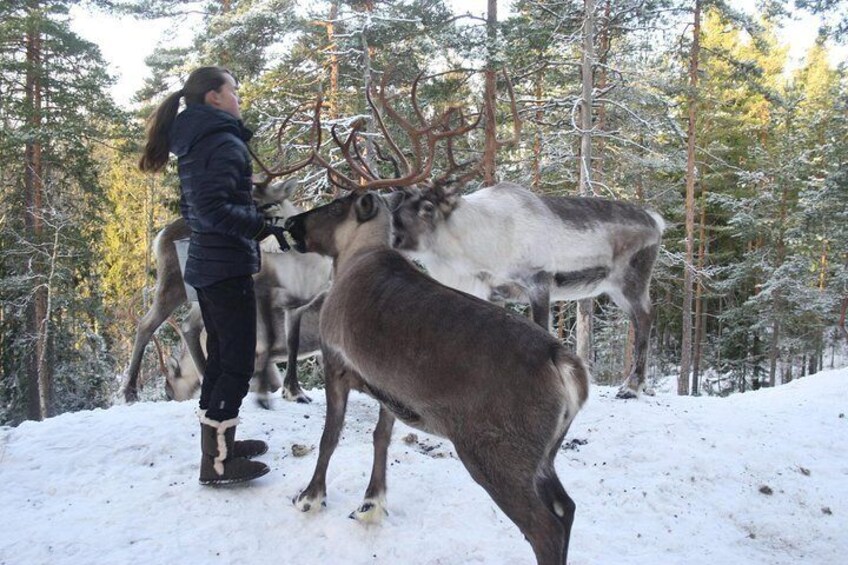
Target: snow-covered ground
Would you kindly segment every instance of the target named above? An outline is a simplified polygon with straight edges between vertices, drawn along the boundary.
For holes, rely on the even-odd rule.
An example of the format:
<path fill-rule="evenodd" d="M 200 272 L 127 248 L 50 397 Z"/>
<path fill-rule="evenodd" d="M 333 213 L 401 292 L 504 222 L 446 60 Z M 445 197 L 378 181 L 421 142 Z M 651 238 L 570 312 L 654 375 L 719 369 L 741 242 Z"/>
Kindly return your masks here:
<path fill-rule="evenodd" d="M 329 468 L 327 507 L 316 514 L 301 514 L 290 501 L 310 479 L 318 450 L 294 458 L 292 444 L 317 445 L 323 425 L 323 392 L 313 391 L 314 404 L 305 406 L 277 401 L 273 411 L 261 411 L 248 399 L 239 436 L 267 439 L 271 450 L 263 457 L 273 471 L 249 486 L 216 488 L 198 486 L 199 438 L 194 402 L 146 403 L 64 415 L 46 421 L 0 429 L 0 564 L 322 564 L 398 564 L 533 563 L 533 553 L 518 531 L 468 475 L 446 441 L 416 431 L 418 441 L 403 441 L 412 430 L 398 423 L 390 453 L 388 516 L 382 525 L 366 527 L 347 518 L 360 501 L 371 469 L 371 432 L 377 415 L 374 401 L 355 393 L 350 401 L 346 430 Z M 718 399 L 661 395 L 633 401 L 614 401 L 612 389 L 597 387 L 573 426 L 556 464 L 561 480 L 578 505 L 569 554 L 572 564 L 842 564 L 848 556 L 848 369 L 820 373 L 780 387 Z"/>

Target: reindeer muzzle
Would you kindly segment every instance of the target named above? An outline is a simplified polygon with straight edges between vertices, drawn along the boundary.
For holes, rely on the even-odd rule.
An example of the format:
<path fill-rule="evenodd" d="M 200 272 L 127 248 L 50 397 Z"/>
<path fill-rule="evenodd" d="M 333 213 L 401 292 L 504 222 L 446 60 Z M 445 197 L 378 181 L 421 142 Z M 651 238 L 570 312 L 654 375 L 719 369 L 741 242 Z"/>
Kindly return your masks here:
<path fill-rule="evenodd" d="M 306 233 L 305 224 L 303 218 L 304 214 L 298 214 L 287 219 L 284 224 L 284 228 L 291 236 L 294 243 L 293 248 L 300 253 L 306 253 Z"/>

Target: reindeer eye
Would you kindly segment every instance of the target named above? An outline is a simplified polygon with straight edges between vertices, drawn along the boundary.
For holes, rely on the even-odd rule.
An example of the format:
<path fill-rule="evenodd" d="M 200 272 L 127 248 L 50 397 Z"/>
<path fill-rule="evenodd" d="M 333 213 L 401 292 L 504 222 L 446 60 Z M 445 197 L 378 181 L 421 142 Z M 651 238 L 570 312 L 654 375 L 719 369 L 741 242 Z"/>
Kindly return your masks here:
<path fill-rule="evenodd" d="M 427 216 L 432 215 L 434 210 L 434 206 L 432 202 L 424 200 L 421 204 L 419 210 L 419 214 L 423 216 Z"/>

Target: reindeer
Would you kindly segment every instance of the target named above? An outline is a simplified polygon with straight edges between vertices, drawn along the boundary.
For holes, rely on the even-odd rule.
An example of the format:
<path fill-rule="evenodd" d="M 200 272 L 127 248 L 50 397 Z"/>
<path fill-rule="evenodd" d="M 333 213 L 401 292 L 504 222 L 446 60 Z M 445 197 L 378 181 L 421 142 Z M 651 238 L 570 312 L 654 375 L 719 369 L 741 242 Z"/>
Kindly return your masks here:
<path fill-rule="evenodd" d="M 289 253 L 280 253 L 276 243 L 269 239 L 262 243 L 262 270 L 254 277 L 258 314 L 256 373 L 259 377 L 260 404 L 268 408 L 267 392 L 274 389 L 274 378 L 278 373 L 274 363 L 278 360 L 284 328 L 286 332 L 287 365 L 282 394 L 284 399 L 305 403 L 311 401 L 297 382 L 296 363 L 298 356 L 299 323 L 300 316 L 288 315 L 288 323 L 282 325 L 280 312 L 292 312 L 307 305 L 328 288 L 331 265 L 327 259 L 314 255 L 300 255 Z M 124 388 L 124 396 L 129 403 L 138 399 L 138 378 L 144 350 L 152 335 L 171 314 L 187 300 L 174 242 L 190 235 L 190 230 L 181 218 L 167 226 L 159 233 L 153 245 L 157 263 L 157 281 L 152 305 L 138 325 Z M 255 184 L 253 197 L 270 221 L 280 221 L 300 211 L 288 200 L 298 182 L 291 180 L 283 182 Z M 191 317 L 182 326 L 185 345 L 198 372 L 202 374 L 205 369 L 205 356 L 201 344 L 202 321 Z M 166 391 L 178 398 L 183 398 L 191 387 L 188 381 L 168 380 Z"/>
<path fill-rule="evenodd" d="M 307 304 L 299 308 L 282 310 L 274 307 L 269 314 L 268 322 L 259 322 L 257 345 L 257 358 L 268 359 L 261 374 L 257 374 L 256 390 L 259 394 L 258 403 L 268 409 L 270 403 L 266 393 L 280 388 L 283 379 L 277 367 L 280 362 L 292 363 L 289 353 L 289 342 L 297 346 L 295 353 L 296 360 L 308 359 L 320 354 L 318 330 L 318 317 L 326 293 L 321 293 Z M 187 345 L 187 340 L 182 340 L 183 344 L 165 361 L 166 383 L 166 390 L 170 399 L 180 401 L 189 399 L 199 390 L 202 378 L 202 374 L 195 363 Z M 198 304 L 193 303 L 180 328 L 183 334 L 199 335 L 199 341 L 205 360 L 206 356 L 205 342 L 206 334 Z M 285 328 L 285 336 L 280 331 L 268 332 L 272 328 Z"/>
<path fill-rule="evenodd" d="M 430 190 L 406 189 L 393 195 L 394 246 L 423 265 L 431 276 L 443 283 L 486 300 L 529 302 L 533 320 L 542 327 L 550 329 L 550 300 L 574 300 L 606 294 L 631 317 L 635 329 L 634 362 L 630 372 L 616 395 L 620 398 L 635 398 L 644 387 L 651 319 L 650 280 L 665 225 L 660 215 L 632 204 L 595 198 L 538 196 L 517 184 L 502 182 L 464 196 L 437 187 Z"/>
<path fill-rule="evenodd" d="M 553 463 L 567 430 L 588 395 L 588 376 L 582 362 L 546 331 L 526 318 L 436 282 L 391 247 L 392 215 L 383 200 L 372 192 L 354 192 L 329 204 L 288 219 L 285 225 L 298 252 L 314 252 L 333 258 L 333 283 L 321 312 L 319 327 L 325 371 L 327 410 L 316 469 L 308 486 L 293 501 L 302 512 L 322 507 L 326 494 L 326 471 L 343 426 L 349 390 L 356 389 L 371 396 L 380 402 L 379 420 L 374 432 L 374 463 L 364 503 L 350 516 L 364 522 L 378 522 L 385 512 L 387 450 L 395 418 L 424 431 L 450 439 L 473 480 L 480 484 L 529 541 L 540 565 L 565 564 L 575 507 L 558 478 Z"/>
<path fill-rule="evenodd" d="M 630 203 L 585 197 L 542 197 L 514 183 L 502 182 L 461 197 L 457 189 L 479 172 L 480 162 L 455 163 L 452 141 L 457 131 L 474 129 L 479 121 L 451 131 L 448 125 L 457 116 L 465 123 L 460 111 L 452 108 L 428 124 L 416 98 L 419 74 L 411 88 L 411 105 L 419 121 L 416 125 L 397 112 L 386 96 L 386 73 L 377 92 L 378 104 L 410 139 L 414 154 L 411 164 L 392 138 L 370 91 L 366 92 L 377 123 L 392 153 L 396 179 L 378 179 L 374 168 L 366 165 L 358 152 L 348 155 L 356 140 L 339 143 L 351 167 L 374 188 L 400 187 L 388 200 L 393 213 L 393 246 L 421 264 L 432 277 L 444 284 L 489 301 L 529 303 L 533 321 L 550 330 L 550 300 L 576 300 L 605 294 L 631 317 L 635 333 L 634 362 L 617 395 L 620 399 L 636 397 L 644 389 L 651 320 L 650 281 L 665 224 L 659 214 Z M 433 180 L 434 144 L 443 138 L 447 141 L 448 171 Z M 511 103 L 514 125 L 512 139 L 495 141 L 498 148 L 518 141 L 521 126 L 509 77 L 504 73 Z M 465 168 L 465 172 L 456 179 L 450 175 Z"/>

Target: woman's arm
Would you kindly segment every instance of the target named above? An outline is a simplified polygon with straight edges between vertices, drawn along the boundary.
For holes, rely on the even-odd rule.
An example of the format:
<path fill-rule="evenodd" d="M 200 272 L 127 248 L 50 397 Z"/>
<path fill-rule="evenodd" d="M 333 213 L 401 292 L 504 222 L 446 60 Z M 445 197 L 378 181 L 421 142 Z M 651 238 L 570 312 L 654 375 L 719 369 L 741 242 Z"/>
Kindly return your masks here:
<path fill-rule="evenodd" d="M 259 234 L 264 225 L 264 218 L 256 208 L 249 191 L 239 187 L 246 170 L 243 157 L 245 154 L 244 149 L 233 140 L 227 140 L 212 150 L 207 159 L 206 167 L 199 171 L 194 171 L 198 178 L 192 179 L 193 192 L 188 198 L 193 213 L 204 230 L 241 236 L 253 239 Z"/>

